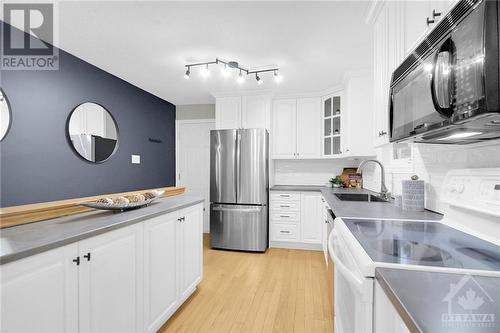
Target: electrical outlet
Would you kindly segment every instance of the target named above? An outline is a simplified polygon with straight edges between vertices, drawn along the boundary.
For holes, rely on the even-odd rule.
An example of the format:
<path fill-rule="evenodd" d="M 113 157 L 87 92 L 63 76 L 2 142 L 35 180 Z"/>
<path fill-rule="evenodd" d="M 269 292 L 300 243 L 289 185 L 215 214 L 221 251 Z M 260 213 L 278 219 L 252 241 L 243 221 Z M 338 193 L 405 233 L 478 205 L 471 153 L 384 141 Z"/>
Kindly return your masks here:
<path fill-rule="evenodd" d="M 141 156 L 139 155 L 131 155 L 131 163 L 134 164 L 140 164 L 141 162 Z"/>

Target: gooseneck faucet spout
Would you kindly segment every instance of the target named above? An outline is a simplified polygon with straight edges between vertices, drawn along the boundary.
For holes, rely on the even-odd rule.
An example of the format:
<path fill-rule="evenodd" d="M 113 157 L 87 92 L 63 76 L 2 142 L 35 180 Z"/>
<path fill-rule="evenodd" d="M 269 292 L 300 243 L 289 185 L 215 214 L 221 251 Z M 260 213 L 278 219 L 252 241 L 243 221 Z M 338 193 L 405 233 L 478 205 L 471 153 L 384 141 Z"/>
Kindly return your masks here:
<path fill-rule="evenodd" d="M 379 165 L 381 169 L 381 187 L 380 196 L 384 199 L 388 200 L 388 192 L 387 188 L 385 184 L 385 171 L 384 167 L 380 161 L 373 159 L 368 159 L 370 160 L 365 160 L 361 162 L 357 170 L 357 173 L 362 175 L 362 171 L 364 166 L 368 163 L 371 162 L 375 163 Z"/>

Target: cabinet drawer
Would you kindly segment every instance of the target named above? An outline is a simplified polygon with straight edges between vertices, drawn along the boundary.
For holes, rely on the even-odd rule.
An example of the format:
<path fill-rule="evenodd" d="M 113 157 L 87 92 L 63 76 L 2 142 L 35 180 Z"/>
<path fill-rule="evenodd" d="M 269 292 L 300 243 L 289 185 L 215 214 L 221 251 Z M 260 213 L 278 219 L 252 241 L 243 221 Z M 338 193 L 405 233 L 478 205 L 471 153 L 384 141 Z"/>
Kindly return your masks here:
<path fill-rule="evenodd" d="M 292 212 L 272 212 L 271 215 L 271 221 L 284 222 L 298 222 L 301 215 L 297 212 L 290 211 Z"/>
<path fill-rule="evenodd" d="M 291 202 L 285 201 L 274 201 L 272 202 L 271 203 L 271 211 L 273 212 L 282 211 L 286 212 L 291 211 L 300 211 L 300 202 L 296 202 L 290 201 Z"/>
<path fill-rule="evenodd" d="M 299 238 L 297 233 L 298 233 L 297 225 L 292 224 L 272 223 L 272 239 L 278 241 L 291 241 L 289 240 L 295 241 Z"/>
<path fill-rule="evenodd" d="M 298 192 L 276 192 L 272 191 L 270 197 L 272 202 L 273 201 L 300 201 L 300 193 Z"/>

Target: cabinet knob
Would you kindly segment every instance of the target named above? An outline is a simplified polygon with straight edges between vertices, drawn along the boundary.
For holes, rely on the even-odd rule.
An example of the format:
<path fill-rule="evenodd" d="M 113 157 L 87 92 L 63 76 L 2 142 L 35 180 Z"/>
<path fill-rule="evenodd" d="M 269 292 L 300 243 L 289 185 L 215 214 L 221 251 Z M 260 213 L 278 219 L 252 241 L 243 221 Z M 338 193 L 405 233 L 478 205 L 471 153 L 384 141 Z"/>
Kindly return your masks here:
<path fill-rule="evenodd" d="M 436 17 L 442 16 L 441 15 L 442 13 L 441 12 L 437 12 L 434 8 L 432 13 L 433 15 L 434 20 Z"/>
<path fill-rule="evenodd" d="M 91 257 L 91 253 L 89 251 L 87 254 L 83 256 L 83 257 L 87 259 L 87 261 L 90 261 Z"/>
<path fill-rule="evenodd" d="M 388 134 L 387 133 L 387 132 L 383 130 L 381 130 L 380 132 L 379 130 L 378 136 L 380 137 Z"/>
<path fill-rule="evenodd" d="M 435 23 L 435 20 L 434 19 L 430 19 L 428 16 L 426 20 L 427 26 L 429 26 L 434 23 Z"/>
<path fill-rule="evenodd" d="M 75 264 L 76 263 L 77 266 L 80 265 L 80 256 L 77 256 L 76 258 L 72 260 Z"/>

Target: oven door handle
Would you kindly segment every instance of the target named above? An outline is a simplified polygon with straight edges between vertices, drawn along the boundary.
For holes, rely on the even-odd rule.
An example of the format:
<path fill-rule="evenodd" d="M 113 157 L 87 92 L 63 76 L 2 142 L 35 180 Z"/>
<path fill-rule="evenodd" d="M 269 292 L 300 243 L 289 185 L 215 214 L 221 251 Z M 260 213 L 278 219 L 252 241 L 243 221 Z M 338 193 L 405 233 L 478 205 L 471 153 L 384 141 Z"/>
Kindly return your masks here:
<path fill-rule="evenodd" d="M 345 265 L 335 253 L 333 243 L 337 242 L 338 238 L 334 229 L 330 234 L 328 242 L 328 250 L 330 255 L 333 260 L 335 269 L 338 269 L 341 274 L 345 276 L 349 283 L 353 285 L 359 293 L 363 293 L 363 280 L 352 271 L 348 269 Z"/>

